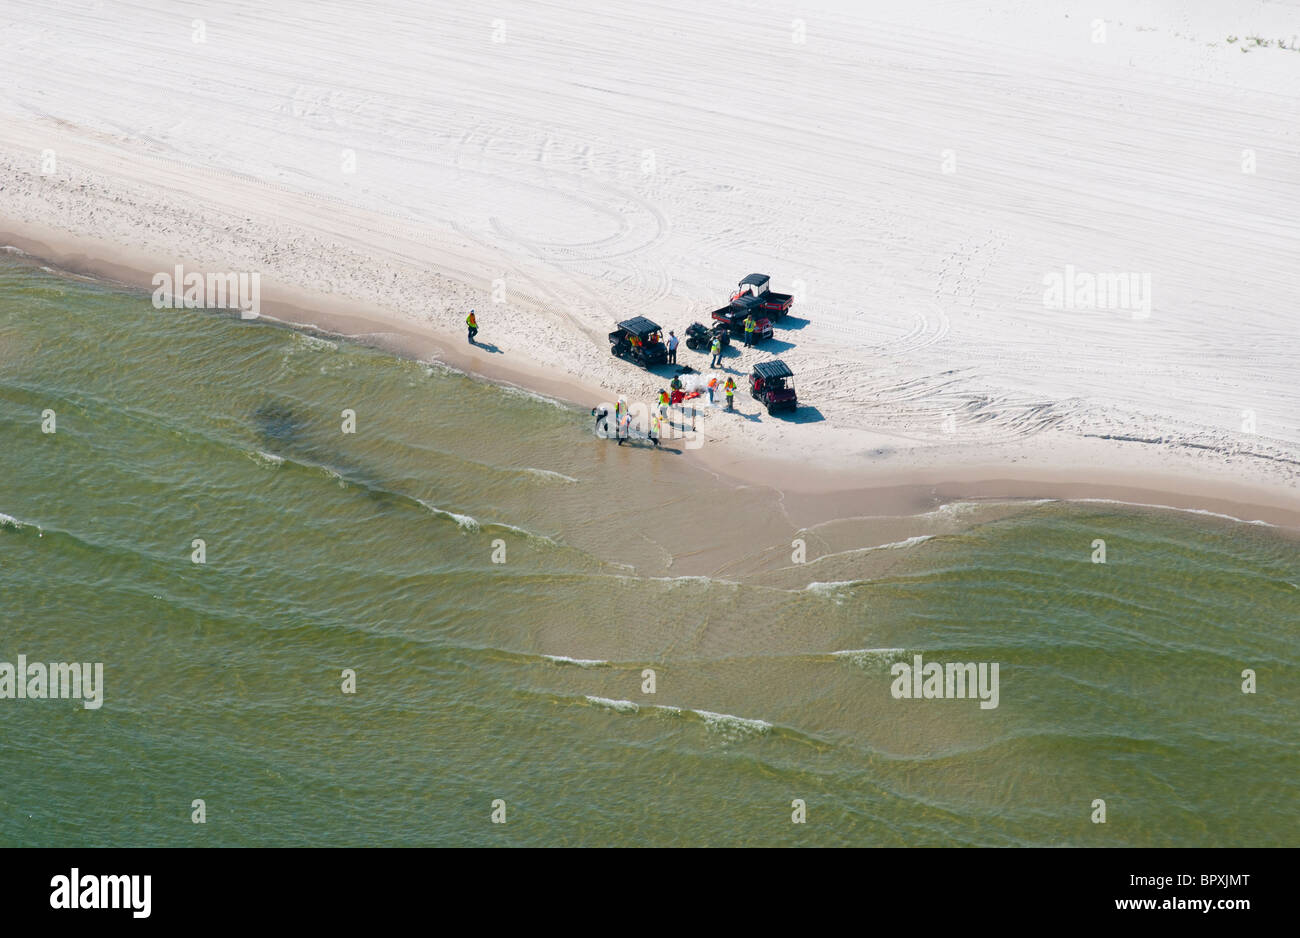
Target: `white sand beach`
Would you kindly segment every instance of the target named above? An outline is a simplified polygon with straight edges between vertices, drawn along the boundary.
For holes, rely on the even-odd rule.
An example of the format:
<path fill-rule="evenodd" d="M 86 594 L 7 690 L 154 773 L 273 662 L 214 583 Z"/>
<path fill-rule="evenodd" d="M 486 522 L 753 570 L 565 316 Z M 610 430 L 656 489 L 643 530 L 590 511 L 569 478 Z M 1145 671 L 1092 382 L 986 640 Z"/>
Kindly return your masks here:
<path fill-rule="evenodd" d="M 611 356 L 606 336 L 618 319 L 645 315 L 677 333 L 725 303 L 740 277 L 758 270 L 797 301 L 771 342 L 724 359 L 741 384 L 752 363 L 778 355 L 794 369 L 802 407 L 793 417 L 767 415 L 741 390 L 737 414 L 709 412 L 700 419 L 705 445 L 684 456 L 736 477 L 820 492 L 908 482 L 968 491 L 1108 497 L 1137 492 L 1166 504 L 1300 515 L 1300 222 L 1300 2 L 1071 2 L 659 2 L 432 4 L 386 0 L 353 5 L 9 0 L 0 17 L 0 241 L 59 266 L 139 284 L 178 263 L 209 270 L 261 272 L 270 315 L 342 332 L 590 405 L 622 395 L 647 401 L 668 380 Z M 466 345 L 463 319 L 476 309 L 482 347 Z M 678 361 L 703 368 L 708 359 L 682 346 Z"/>

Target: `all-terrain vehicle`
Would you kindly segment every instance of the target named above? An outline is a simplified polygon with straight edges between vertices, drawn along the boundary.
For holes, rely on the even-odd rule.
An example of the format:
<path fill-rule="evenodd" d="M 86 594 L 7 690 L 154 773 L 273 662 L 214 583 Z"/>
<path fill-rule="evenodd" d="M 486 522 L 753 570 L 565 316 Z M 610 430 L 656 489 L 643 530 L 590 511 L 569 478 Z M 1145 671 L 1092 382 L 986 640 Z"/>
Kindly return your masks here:
<path fill-rule="evenodd" d="M 750 385 L 751 395 L 765 405 L 769 414 L 779 409 L 795 410 L 798 405 L 796 392 L 793 385 L 793 373 L 785 363 L 778 359 L 754 364 L 750 377 Z"/>
<path fill-rule="evenodd" d="M 773 334 L 772 322 L 758 308 L 757 298 L 742 298 L 742 301 L 734 301 L 729 306 L 713 311 L 711 317 L 715 325 L 723 325 L 736 337 L 743 338 L 745 320 L 751 313 L 756 321 L 752 340 L 756 343 L 772 338 Z"/>
<path fill-rule="evenodd" d="M 760 311 L 769 318 L 779 321 L 789 310 L 793 302 L 793 295 L 778 293 L 770 291 L 770 277 L 764 274 L 754 273 L 745 277 L 739 282 L 737 291 L 731 298 L 731 303 L 748 302 L 754 306 L 756 315 Z"/>
<path fill-rule="evenodd" d="M 710 350 L 713 338 L 717 337 L 720 341 L 722 348 L 727 348 L 730 343 L 730 330 L 727 324 L 715 323 L 709 326 L 696 322 L 688 326 L 685 332 L 687 347 L 692 350 L 706 352 Z"/>
<path fill-rule="evenodd" d="M 644 317 L 636 317 L 618 323 L 618 329 L 608 334 L 612 355 L 628 359 L 646 367 L 664 364 L 667 359 L 667 350 L 662 340 L 662 331 L 659 325 Z"/>

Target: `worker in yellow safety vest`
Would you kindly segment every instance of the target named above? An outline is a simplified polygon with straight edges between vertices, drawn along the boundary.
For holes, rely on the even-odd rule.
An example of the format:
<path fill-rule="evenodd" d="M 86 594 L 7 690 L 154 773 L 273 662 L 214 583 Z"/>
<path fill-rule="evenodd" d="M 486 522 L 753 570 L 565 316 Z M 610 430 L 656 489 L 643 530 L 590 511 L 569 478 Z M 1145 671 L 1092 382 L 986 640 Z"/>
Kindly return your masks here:
<path fill-rule="evenodd" d="M 724 385 L 728 410 L 734 409 L 734 395 L 736 388 L 736 384 L 731 376 L 728 377 Z"/>
<path fill-rule="evenodd" d="M 751 312 L 744 321 L 745 343 L 746 347 L 752 346 L 753 342 L 753 334 L 756 327 L 755 321 Z"/>
<path fill-rule="evenodd" d="M 476 335 L 478 331 L 478 325 L 476 320 L 475 311 L 471 310 L 468 315 L 466 321 L 468 329 L 468 341 L 474 344 Z"/>

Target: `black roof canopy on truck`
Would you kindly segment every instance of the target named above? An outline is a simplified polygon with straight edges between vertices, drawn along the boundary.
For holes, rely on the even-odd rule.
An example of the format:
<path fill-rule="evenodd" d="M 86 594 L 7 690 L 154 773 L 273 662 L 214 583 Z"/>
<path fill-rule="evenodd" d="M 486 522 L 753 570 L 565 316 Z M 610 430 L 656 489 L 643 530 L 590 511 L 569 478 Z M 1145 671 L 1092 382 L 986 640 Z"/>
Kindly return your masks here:
<path fill-rule="evenodd" d="M 758 362 L 753 367 L 753 372 L 763 379 L 768 380 L 779 378 L 793 378 L 793 373 L 785 363 L 776 359 L 768 361 Z"/>
<path fill-rule="evenodd" d="M 757 273 L 751 273 L 740 281 L 740 285 L 748 285 L 761 286 L 770 280 L 769 276 Z"/>
<path fill-rule="evenodd" d="M 642 338 L 661 331 L 661 327 L 657 324 L 645 317 L 635 317 L 618 323 L 618 328 Z"/>

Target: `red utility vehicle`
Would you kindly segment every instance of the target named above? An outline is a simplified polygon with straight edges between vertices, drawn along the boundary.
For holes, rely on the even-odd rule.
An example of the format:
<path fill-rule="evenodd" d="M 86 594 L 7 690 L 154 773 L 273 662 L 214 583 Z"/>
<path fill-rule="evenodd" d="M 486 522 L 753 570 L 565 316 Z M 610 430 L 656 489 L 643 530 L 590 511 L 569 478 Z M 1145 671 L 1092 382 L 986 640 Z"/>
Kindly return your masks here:
<path fill-rule="evenodd" d="M 763 274 L 755 273 L 747 276 L 739 282 L 737 292 L 730 298 L 733 304 L 748 300 L 759 311 L 778 322 L 791 308 L 793 301 L 792 295 L 770 291 L 770 276 Z"/>
<path fill-rule="evenodd" d="M 755 363 L 750 376 L 750 385 L 751 395 L 765 405 L 769 415 L 778 409 L 796 410 L 798 405 L 797 395 L 793 385 L 793 373 L 785 363 L 778 359 Z"/>

